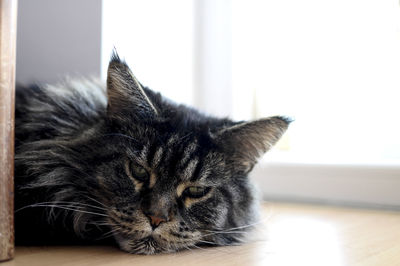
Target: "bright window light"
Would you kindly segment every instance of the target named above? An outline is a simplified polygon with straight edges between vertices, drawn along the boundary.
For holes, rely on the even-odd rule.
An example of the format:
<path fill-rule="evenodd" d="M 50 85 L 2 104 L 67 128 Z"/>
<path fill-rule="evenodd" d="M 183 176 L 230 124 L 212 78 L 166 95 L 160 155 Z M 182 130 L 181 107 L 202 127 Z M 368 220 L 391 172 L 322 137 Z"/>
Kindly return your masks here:
<path fill-rule="evenodd" d="M 103 0 L 102 51 L 102 76 L 105 80 L 108 63 L 112 49 L 116 48 L 121 57 L 125 59 L 140 82 L 154 90 L 177 102 L 191 104 L 193 96 L 193 70 L 193 12 L 192 1 L 180 0 L 145 0 Z"/>
<path fill-rule="evenodd" d="M 232 8 L 233 56 L 233 85 L 235 93 L 235 116 L 244 118 L 283 114 L 291 116 L 296 120 L 292 125 L 284 141 L 294 159 L 309 162 L 348 163 L 400 163 L 400 125 L 399 121 L 400 109 L 400 15 L 399 2 L 395 0 L 338 0 L 334 1 L 320 0 L 271 0 L 267 1 L 247 0 L 234 0 Z"/>

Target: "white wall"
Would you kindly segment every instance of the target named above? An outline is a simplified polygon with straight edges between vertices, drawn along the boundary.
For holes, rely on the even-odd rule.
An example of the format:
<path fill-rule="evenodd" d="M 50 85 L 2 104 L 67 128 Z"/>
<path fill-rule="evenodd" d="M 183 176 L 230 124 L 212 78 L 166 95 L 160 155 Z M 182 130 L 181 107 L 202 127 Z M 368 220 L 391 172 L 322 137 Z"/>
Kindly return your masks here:
<path fill-rule="evenodd" d="M 35 81 L 46 82 L 54 82 L 67 75 L 100 75 L 101 35 L 101 12 L 102 2 L 98 0 L 20 0 L 18 6 L 17 60 L 16 71 L 16 81 L 22 83 L 26 83 Z"/>

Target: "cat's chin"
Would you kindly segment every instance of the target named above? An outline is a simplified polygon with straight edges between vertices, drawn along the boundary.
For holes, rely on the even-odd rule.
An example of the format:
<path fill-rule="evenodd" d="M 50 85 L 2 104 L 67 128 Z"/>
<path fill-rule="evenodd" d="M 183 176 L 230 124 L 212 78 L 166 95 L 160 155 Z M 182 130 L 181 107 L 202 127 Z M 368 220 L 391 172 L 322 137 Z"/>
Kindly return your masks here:
<path fill-rule="evenodd" d="M 160 246 L 160 243 L 159 243 L 151 236 L 138 240 L 132 240 L 118 234 L 117 233 L 114 237 L 120 248 L 122 250 L 129 253 L 135 254 L 148 255 L 160 253 L 166 253 L 173 252 L 173 250 L 169 250 Z"/>

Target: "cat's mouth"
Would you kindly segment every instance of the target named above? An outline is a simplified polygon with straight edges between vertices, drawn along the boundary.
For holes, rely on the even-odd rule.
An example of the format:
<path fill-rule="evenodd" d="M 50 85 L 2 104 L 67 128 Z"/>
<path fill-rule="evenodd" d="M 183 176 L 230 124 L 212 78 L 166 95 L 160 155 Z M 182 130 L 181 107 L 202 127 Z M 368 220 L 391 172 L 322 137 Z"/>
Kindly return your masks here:
<path fill-rule="evenodd" d="M 163 249 L 157 241 L 151 236 L 148 237 L 140 240 L 137 240 L 130 242 L 129 246 L 129 250 L 125 250 L 131 253 L 140 254 L 144 254 L 148 255 L 162 252 L 164 251 Z"/>
<path fill-rule="evenodd" d="M 149 255 L 159 253 L 165 253 L 174 252 L 180 249 L 187 248 L 194 245 L 193 241 L 181 241 L 177 242 L 168 240 L 161 235 L 157 234 L 152 234 L 143 238 L 139 239 L 133 239 L 128 236 L 117 233 L 113 235 L 121 250 L 129 253 L 138 254 Z"/>
<path fill-rule="evenodd" d="M 159 245 L 154 239 L 151 235 L 142 239 L 136 239 L 134 240 L 129 238 L 128 236 L 117 233 L 114 236 L 114 237 L 121 250 L 131 253 L 138 254 L 145 254 L 145 255 L 158 253 L 162 251 L 159 246 Z"/>
<path fill-rule="evenodd" d="M 128 236 L 122 234 L 116 233 L 114 237 L 118 244 L 121 250 L 131 253 L 135 254 L 152 255 L 150 254 L 170 252 L 167 243 L 163 243 L 162 239 L 158 238 L 157 241 L 152 235 L 139 239 L 133 239 Z"/>

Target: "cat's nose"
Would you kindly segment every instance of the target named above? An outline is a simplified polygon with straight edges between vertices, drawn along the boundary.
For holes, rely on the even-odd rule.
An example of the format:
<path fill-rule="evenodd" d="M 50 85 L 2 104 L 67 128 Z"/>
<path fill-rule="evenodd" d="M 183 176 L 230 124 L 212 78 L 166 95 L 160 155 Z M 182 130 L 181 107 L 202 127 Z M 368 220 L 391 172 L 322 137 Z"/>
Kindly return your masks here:
<path fill-rule="evenodd" d="M 156 228 L 162 223 L 167 221 L 167 217 L 166 217 L 162 215 L 156 215 L 150 214 L 146 214 L 150 221 L 151 227 L 152 225 L 153 231 Z"/>
<path fill-rule="evenodd" d="M 150 219 L 150 223 L 153 228 L 154 229 L 159 226 L 162 222 L 166 222 L 167 220 L 167 218 L 163 216 L 159 216 L 149 215 L 148 216 Z"/>

